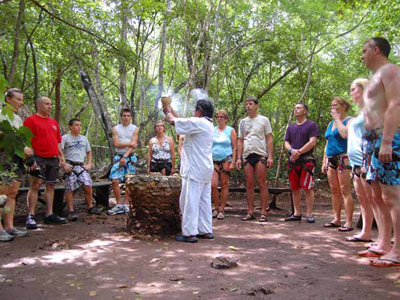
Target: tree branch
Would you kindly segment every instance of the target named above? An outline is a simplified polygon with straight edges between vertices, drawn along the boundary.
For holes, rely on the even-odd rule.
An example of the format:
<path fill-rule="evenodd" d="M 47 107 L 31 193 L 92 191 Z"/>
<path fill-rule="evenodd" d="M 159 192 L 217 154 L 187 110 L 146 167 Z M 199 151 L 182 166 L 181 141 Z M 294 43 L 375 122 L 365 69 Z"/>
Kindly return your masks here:
<path fill-rule="evenodd" d="M 119 52 L 120 50 L 110 43 L 101 37 L 100 37 L 94 33 L 87 29 L 82 27 L 77 26 L 67 21 L 56 15 L 51 12 L 38 2 L 35 0 L 30 0 L 30 1 L 42 10 L 52 17 L 71 27 L 84 32 L 92 36 L 96 39 L 107 45 L 116 51 Z"/>

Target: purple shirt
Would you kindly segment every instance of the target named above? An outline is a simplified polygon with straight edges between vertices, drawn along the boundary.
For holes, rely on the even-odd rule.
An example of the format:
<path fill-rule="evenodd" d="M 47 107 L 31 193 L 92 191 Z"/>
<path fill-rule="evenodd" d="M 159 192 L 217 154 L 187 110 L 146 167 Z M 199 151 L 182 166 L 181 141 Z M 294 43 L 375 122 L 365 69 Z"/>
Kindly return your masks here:
<path fill-rule="evenodd" d="M 309 141 L 311 137 L 319 137 L 319 131 L 316 123 L 312 121 L 308 120 L 306 122 L 300 125 L 296 123 L 290 125 L 287 130 L 285 136 L 284 140 L 290 143 L 293 149 L 299 149 L 303 146 Z M 301 155 L 302 156 L 312 155 L 313 149 Z"/>

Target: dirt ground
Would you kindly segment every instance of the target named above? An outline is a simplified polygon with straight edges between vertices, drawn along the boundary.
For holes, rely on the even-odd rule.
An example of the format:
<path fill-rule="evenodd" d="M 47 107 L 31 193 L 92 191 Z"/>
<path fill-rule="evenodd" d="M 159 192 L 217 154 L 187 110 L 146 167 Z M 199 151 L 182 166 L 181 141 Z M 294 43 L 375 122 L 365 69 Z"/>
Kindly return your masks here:
<path fill-rule="evenodd" d="M 29 237 L 16 239 L 12 242 L 0 244 L 0 300 L 19 299 L 400 299 L 400 268 L 385 269 L 370 267 L 367 259 L 355 255 L 367 245 L 360 243 L 349 243 L 344 239 L 352 233 L 341 233 L 336 230 L 322 228 L 322 224 L 331 220 L 331 209 L 328 189 L 320 187 L 316 192 L 315 214 L 317 222 L 313 225 L 303 222 L 283 222 L 286 211 L 269 213 L 269 223 L 241 222 L 240 217 L 246 213 L 245 194 L 231 194 L 225 220 L 214 220 L 215 240 L 200 240 L 197 244 L 178 243 L 173 238 L 140 240 L 132 238 L 125 232 L 126 216 L 109 216 L 86 217 L 81 203 L 80 221 L 60 226 L 50 226 L 41 224 L 39 230 L 31 231 Z M 239 267 L 229 270 L 218 270 L 211 267 L 212 260 L 220 254 L 237 258 Z M 288 210 L 290 200 L 289 195 L 280 195 L 277 205 Z M 16 222 L 23 226 L 24 216 L 19 216 Z M 24 205 L 24 199 L 19 199 L 19 206 Z M 358 212 L 353 219 L 358 220 Z"/>

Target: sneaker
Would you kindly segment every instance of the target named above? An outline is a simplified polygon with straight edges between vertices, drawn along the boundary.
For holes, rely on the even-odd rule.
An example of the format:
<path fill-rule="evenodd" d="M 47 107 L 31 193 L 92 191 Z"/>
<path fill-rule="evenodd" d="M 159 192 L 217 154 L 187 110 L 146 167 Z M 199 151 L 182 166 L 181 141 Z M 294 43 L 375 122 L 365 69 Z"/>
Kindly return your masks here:
<path fill-rule="evenodd" d="M 92 207 L 88 209 L 87 213 L 90 214 L 99 214 L 104 210 L 100 207 L 92 206 Z"/>
<path fill-rule="evenodd" d="M 293 214 L 293 215 L 290 216 L 284 219 L 284 221 L 301 221 L 301 215 L 299 216 L 297 216 Z"/>
<path fill-rule="evenodd" d="M 130 210 L 129 205 L 128 204 L 124 204 L 124 206 L 125 214 L 129 214 Z"/>
<path fill-rule="evenodd" d="M 309 223 L 315 223 L 315 219 L 313 215 L 309 215 L 307 216 L 306 217 L 306 222 Z"/>
<path fill-rule="evenodd" d="M 7 230 L 7 233 L 13 236 L 24 237 L 28 236 L 29 234 L 29 232 L 28 231 L 24 231 L 19 229 L 15 227 L 14 226 L 11 230 Z"/>
<path fill-rule="evenodd" d="M 111 210 L 108 210 L 108 215 L 114 215 L 121 214 L 125 214 L 125 209 L 124 205 L 120 204 L 115 205 Z"/>
<path fill-rule="evenodd" d="M 11 235 L 4 230 L 0 231 L 0 242 L 6 242 L 11 241 L 15 238 L 13 237 L 15 236 Z"/>
<path fill-rule="evenodd" d="M 78 220 L 78 216 L 76 212 L 74 211 L 70 211 L 68 214 L 68 221 L 70 221 L 74 222 Z"/>
<path fill-rule="evenodd" d="M 60 217 L 53 213 L 50 215 L 45 217 L 44 222 L 46 224 L 51 224 L 58 225 L 65 224 L 67 222 L 65 218 Z"/>
<path fill-rule="evenodd" d="M 37 224 L 35 219 L 35 215 L 28 215 L 27 217 L 26 224 L 26 228 L 29 229 L 37 229 Z"/>

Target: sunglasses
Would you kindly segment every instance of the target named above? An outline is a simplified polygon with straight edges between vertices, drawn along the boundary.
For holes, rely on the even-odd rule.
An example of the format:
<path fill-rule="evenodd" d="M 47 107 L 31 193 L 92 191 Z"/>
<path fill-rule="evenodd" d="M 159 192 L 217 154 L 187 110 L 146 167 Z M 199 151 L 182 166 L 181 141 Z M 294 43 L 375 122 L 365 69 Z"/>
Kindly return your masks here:
<path fill-rule="evenodd" d="M 216 116 L 216 119 L 225 119 L 227 117 L 223 116 Z"/>

